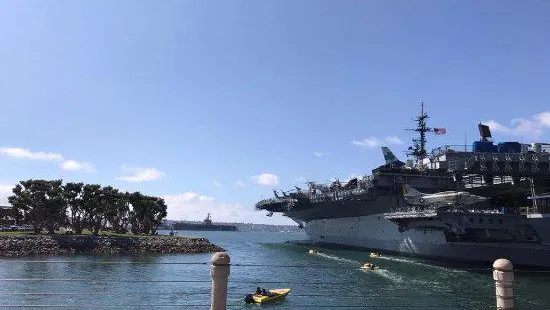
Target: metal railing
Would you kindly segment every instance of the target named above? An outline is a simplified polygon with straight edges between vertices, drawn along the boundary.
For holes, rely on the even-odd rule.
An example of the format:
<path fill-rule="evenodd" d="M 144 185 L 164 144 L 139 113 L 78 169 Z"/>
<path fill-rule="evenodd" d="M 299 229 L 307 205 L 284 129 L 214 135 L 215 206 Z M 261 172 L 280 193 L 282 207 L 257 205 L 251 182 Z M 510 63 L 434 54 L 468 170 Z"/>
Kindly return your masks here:
<path fill-rule="evenodd" d="M 158 292 L 153 294 L 160 296 L 165 295 L 176 295 L 181 303 L 164 304 L 160 303 L 123 305 L 88 302 L 83 306 L 100 308 L 175 308 L 179 309 L 196 308 L 209 308 L 213 310 L 223 310 L 233 307 L 241 307 L 242 305 L 228 303 L 228 284 L 290 284 L 306 286 L 327 286 L 340 285 L 342 282 L 318 279 L 291 282 L 274 279 L 255 281 L 247 280 L 229 280 L 231 268 L 235 267 L 254 268 L 286 268 L 349 269 L 349 267 L 338 265 L 331 266 L 317 265 L 301 265 L 283 264 L 279 265 L 267 264 L 233 264 L 227 252 L 218 252 L 213 255 L 210 262 L 154 262 L 132 261 L 125 262 L 81 261 L 72 260 L 64 261 L 47 261 L 34 260 L 21 262 L 32 264 L 87 264 L 91 263 L 107 265 L 120 264 L 145 264 L 198 265 L 210 265 L 210 271 L 211 279 L 207 280 L 188 279 L 178 280 L 146 280 L 124 279 L 108 279 L 109 284 L 140 283 L 196 283 L 204 286 L 210 283 L 210 291 L 201 291 L 191 290 L 183 292 Z M 43 296 L 62 296 L 68 298 L 78 296 L 86 298 L 98 298 L 111 295 L 115 296 L 123 294 L 129 296 L 139 296 L 145 294 L 141 292 L 135 292 L 113 293 L 97 291 L 79 292 L 70 291 L 56 292 L 0 292 L 0 308 L 80 308 L 79 305 L 69 304 L 6 304 L 2 302 L 8 296 L 38 297 Z M 493 280 L 495 281 L 496 305 L 496 310 L 509 310 L 514 309 L 514 296 L 513 292 L 514 272 L 512 263 L 505 259 L 499 259 L 493 263 Z M 366 303 L 362 305 L 338 305 L 337 309 L 344 308 L 403 308 L 434 309 L 457 308 L 457 305 L 449 305 L 443 300 L 437 304 L 411 304 L 408 296 L 400 296 L 388 291 L 383 300 L 400 300 L 399 304 L 377 303 L 379 304 Z M 0 281 L 13 283 L 26 282 L 49 282 L 53 284 L 60 282 L 98 282 L 93 278 L 0 278 Z M 181 302 L 181 297 L 198 296 L 209 296 L 211 303 Z M 348 298 L 356 300 L 365 299 L 372 300 L 372 296 L 363 296 L 347 292 L 340 292 L 337 297 L 344 299 Z M 323 297 L 327 297 L 327 293 L 296 293 L 291 296 L 319 299 Z M 326 304 L 315 305 L 306 303 L 292 306 L 297 308 L 335 308 Z M 467 269 L 467 270 L 489 272 L 490 268 Z M 469 299 L 465 291 L 463 296 L 457 298 Z M 18 262 L 13 259 L 9 262 Z"/>

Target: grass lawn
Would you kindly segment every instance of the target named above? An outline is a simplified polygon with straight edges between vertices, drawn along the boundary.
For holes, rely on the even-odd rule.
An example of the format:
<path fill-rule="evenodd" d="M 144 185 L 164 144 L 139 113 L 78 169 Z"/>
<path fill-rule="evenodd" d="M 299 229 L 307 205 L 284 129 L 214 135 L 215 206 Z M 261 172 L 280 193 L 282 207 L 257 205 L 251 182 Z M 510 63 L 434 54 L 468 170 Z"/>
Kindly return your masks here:
<path fill-rule="evenodd" d="M 1 233 L 0 231 L 0 236 L 7 236 L 24 235 L 31 235 L 35 234 L 31 231 L 2 231 Z"/>

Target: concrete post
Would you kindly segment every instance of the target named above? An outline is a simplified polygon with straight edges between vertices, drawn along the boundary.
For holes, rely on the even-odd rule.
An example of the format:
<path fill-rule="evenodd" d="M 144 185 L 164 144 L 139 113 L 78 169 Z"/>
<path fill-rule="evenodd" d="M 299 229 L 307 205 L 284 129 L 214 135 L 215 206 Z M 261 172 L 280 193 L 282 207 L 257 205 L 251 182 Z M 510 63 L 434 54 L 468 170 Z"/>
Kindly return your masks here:
<path fill-rule="evenodd" d="M 227 298 L 227 291 L 228 277 L 230 273 L 230 258 L 228 254 L 224 252 L 217 252 L 212 256 L 211 263 L 212 263 L 211 268 L 212 285 L 211 298 L 211 310 L 226 310 Z"/>
<path fill-rule="evenodd" d="M 499 259 L 494 262 L 493 267 L 493 279 L 495 280 L 496 290 L 496 296 L 497 310 L 514 310 L 513 284 L 514 278 L 513 265 L 509 260 L 505 259 Z"/>

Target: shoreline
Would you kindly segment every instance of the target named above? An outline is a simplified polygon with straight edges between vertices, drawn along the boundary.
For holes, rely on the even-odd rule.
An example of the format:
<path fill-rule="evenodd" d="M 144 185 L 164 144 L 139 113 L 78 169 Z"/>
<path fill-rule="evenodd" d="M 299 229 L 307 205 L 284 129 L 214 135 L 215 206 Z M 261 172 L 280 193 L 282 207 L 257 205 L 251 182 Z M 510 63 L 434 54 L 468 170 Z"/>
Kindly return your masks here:
<path fill-rule="evenodd" d="M 22 235 L 0 236 L 0 258 L 12 258 L 49 255 L 92 254 L 141 254 L 156 253 L 160 254 L 183 253 L 203 253 L 220 252 L 225 251 L 222 247 L 212 244 L 207 238 L 178 236 L 121 236 L 101 235 L 97 236 L 91 235 Z"/>

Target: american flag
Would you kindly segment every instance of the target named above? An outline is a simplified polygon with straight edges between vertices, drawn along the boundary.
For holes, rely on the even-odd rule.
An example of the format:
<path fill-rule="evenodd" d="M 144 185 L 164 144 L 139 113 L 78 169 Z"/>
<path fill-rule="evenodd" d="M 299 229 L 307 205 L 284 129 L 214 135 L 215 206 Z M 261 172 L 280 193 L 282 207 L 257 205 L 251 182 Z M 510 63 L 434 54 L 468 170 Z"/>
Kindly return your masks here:
<path fill-rule="evenodd" d="M 446 133 L 446 129 L 444 128 L 434 128 L 434 133 L 437 135 L 441 135 Z"/>

